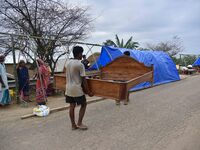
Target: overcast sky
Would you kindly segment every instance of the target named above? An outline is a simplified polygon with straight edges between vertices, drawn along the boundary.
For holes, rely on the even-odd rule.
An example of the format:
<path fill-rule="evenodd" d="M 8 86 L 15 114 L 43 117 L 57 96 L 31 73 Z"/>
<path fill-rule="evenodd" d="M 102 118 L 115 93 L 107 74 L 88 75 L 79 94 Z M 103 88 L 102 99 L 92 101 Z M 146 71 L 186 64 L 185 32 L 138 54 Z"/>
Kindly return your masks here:
<path fill-rule="evenodd" d="M 145 47 L 145 43 L 150 43 L 155 44 L 161 41 L 171 40 L 173 36 L 177 35 L 183 42 L 184 50 L 182 53 L 196 54 L 200 54 L 200 0 L 124 0 L 120 1 L 116 0 L 64 0 L 72 4 L 81 5 L 90 7 L 90 14 L 97 19 L 93 22 L 94 28 L 91 34 L 87 40 L 87 42 L 102 44 L 105 40 L 110 39 L 114 39 L 116 33 L 121 38 L 128 40 L 129 37 L 133 36 L 133 40 L 139 42 L 141 47 Z"/>

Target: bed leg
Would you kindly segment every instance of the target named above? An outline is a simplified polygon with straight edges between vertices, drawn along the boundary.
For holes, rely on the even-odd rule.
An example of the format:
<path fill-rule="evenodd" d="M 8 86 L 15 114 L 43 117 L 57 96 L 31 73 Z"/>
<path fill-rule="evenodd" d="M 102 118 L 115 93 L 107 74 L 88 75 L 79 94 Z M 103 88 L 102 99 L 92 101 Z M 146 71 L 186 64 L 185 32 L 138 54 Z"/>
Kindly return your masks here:
<path fill-rule="evenodd" d="M 125 99 L 124 101 L 124 105 L 128 105 L 128 99 Z"/>
<path fill-rule="evenodd" d="M 116 105 L 120 105 L 120 100 L 115 100 Z"/>
<path fill-rule="evenodd" d="M 124 101 L 124 105 L 128 105 L 129 101 L 129 92 L 127 92 L 127 95 L 125 100 Z"/>

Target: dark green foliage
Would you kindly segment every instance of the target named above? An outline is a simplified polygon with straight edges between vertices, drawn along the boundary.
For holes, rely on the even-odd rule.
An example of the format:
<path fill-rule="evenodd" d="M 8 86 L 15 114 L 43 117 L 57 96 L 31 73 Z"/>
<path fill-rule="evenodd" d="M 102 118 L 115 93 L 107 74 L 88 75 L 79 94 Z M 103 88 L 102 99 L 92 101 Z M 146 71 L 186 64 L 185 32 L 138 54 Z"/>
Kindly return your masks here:
<path fill-rule="evenodd" d="M 105 40 L 107 41 L 103 43 L 103 45 L 110 46 L 118 47 L 123 48 L 131 49 L 135 49 L 139 47 L 139 43 L 134 41 L 132 41 L 132 37 L 130 37 L 128 41 L 127 41 L 125 44 L 123 39 L 120 40 L 117 34 L 115 37 L 115 43 L 114 41 L 109 39 L 110 40 Z"/>

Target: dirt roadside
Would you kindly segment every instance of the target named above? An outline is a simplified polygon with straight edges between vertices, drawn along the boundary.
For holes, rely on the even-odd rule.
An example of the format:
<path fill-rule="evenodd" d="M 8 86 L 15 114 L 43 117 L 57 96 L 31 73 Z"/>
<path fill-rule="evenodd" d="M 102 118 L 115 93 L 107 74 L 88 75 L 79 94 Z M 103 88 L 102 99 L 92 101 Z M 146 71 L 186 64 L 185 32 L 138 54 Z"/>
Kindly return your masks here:
<path fill-rule="evenodd" d="M 37 107 L 36 103 L 32 97 L 32 102 L 28 103 L 28 105 L 29 106 L 25 107 L 22 105 L 14 103 L 10 105 L 5 107 L 1 107 L 0 110 L 1 122 L 13 121 L 16 120 L 20 119 L 21 116 L 29 114 L 32 114 L 33 110 L 33 108 Z M 54 96 L 48 97 L 48 99 L 47 106 L 51 109 L 60 107 L 69 106 L 65 101 L 65 97 L 64 96 L 56 95 L 58 96 Z M 100 97 L 95 97 L 96 96 L 92 97 L 87 97 L 87 101 L 90 102 L 95 101 L 101 99 Z"/>
<path fill-rule="evenodd" d="M 22 107 L 22 106 L 17 104 L 14 102 L 12 102 L 12 104 L 6 107 L 1 107 L 0 110 L 1 121 L 10 121 L 18 119 L 20 119 L 20 117 L 24 115 L 31 114 L 33 112 L 33 108 L 36 107 L 37 107 L 34 97 L 32 96 L 31 98 L 32 102 L 28 103 L 28 107 Z M 55 108 L 60 107 L 68 106 L 69 105 L 65 103 L 65 97 L 62 95 L 55 95 L 57 96 L 52 96 L 48 97 L 48 101 L 47 106 L 51 109 Z M 87 97 L 87 101 L 94 101 L 101 98 L 99 97 L 95 97 L 96 96 L 92 97 Z M 189 77 L 188 75 L 180 75 L 181 80 L 182 79 L 185 79 Z"/>

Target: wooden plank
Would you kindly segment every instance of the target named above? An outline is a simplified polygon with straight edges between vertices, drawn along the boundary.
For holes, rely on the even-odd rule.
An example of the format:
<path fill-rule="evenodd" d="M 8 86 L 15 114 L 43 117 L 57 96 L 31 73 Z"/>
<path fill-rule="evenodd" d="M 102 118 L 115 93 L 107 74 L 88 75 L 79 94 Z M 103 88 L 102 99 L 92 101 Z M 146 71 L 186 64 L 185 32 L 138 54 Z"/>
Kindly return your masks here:
<path fill-rule="evenodd" d="M 153 72 L 152 70 L 151 72 L 149 72 L 143 75 L 133 79 L 127 82 L 127 88 L 129 89 L 135 86 L 136 85 L 138 85 L 140 83 L 150 81 L 148 82 L 153 82 L 152 79 L 153 74 L 152 76 Z"/>
<path fill-rule="evenodd" d="M 65 73 L 61 73 L 59 74 L 55 74 L 54 77 L 55 89 L 57 89 L 65 91 L 66 87 L 66 74 Z M 100 71 L 88 71 L 90 72 L 86 72 L 86 77 L 95 76 L 100 75 Z"/>
<path fill-rule="evenodd" d="M 125 80 L 130 80 L 137 77 L 142 75 L 153 70 L 153 68 L 152 66 L 148 67 L 144 65 L 144 64 L 137 61 L 130 57 L 126 56 L 122 56 L 115 59 L 115 60 L 108 64 L 104 67 L 101 70 L 101 79 L 105 79 L 110 80 L 110 79 L 115 80 L 120 80 L 118 79 Z"/>
<path fill-rule="evenodd" d="M 118 100 L 120 100 L 120 93 L 122 92 L 126 92 L 121 90 L 121 85 L 126 83 L 119 82 L 109 81 L 110 82 L 100 80 L 98 79 L 89 79 L 87 80 L 89 87 L 95 96 L 99 96 L 101 97 L 113 99 Z"/>
<path fill-rule="evenodd" d="M 62 74 L 58 75 L 54 75 L 54 77 L 55 89 L 59 89 L 65 91 L 66 87 L 66 76 L 64 74 L 60 75 Z"/>
<path fill-rule="evenodd" d="M 22 118 L 20 119 L 25 119 L 36 116 L 33 114 L 28 114 L 20 117 Z"/>

